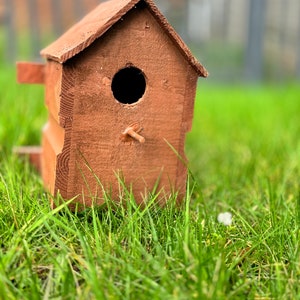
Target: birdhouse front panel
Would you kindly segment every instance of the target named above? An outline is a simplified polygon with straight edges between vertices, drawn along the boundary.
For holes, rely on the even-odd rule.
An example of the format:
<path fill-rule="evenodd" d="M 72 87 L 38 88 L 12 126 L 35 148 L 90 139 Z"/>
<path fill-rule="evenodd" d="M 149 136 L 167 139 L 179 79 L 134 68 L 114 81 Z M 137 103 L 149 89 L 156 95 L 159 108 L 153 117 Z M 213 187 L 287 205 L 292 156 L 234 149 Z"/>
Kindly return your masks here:
<path fill-rule="evenodd" d="M 114 198 L 119 192 L 118 176 L 124 180 L 127 186 L 131 185 L 138 202 L 159 182 L 158 190 L 162 190 L 162 196 L 173 191 L 184 192 L 186 179 L 184 148 L 185 133 L 190 127 L 193 108 L 194 93 L 198 75 L 184 58 L 172 41 L 165 33 L 145 5 L 141 5 L 128 13 L 124 19 L 119 21 L 105 34 L 86 49 L 63 65 L 63 73 L 69 74 L 63 77 L 68 83 L 62 82 L 62 95 L 73 95 L 72 112 L 71 136 L 64 141 L 70 143 L 67 181 L 67 186 L 58 188 L 65 198 L 70 198 L 79 195 L 83 196 L 79 201 L 86 201 L 88 205 L 94 200 L 102 202 L 103 190 L 111 192 Z M 133 130 L 145 140 L 143 142 L 125 133 L 128 127 L 134 127 Z M 62 97 L 59 104 L 64 106 L 67 101 Z M 60 172 L 56 169 L 56 181 Z"/>

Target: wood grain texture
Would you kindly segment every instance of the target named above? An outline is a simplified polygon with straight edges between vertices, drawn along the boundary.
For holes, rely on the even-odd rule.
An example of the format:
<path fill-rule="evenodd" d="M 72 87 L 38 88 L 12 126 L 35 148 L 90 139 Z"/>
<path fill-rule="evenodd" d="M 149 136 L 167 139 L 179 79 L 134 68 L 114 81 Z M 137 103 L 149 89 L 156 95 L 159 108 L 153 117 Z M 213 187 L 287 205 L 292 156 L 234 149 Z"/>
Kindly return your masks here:
<path fill-rule="evenodd" d="M 61 98 L 60 96 L 61 92 L 62 80 L 63 66 L 60 64 L 56 62 L 49 60 L 51 61 L 47 61 L 46 70 L 46 76 L 45 80 L 46 84 L 45 93 L 45 104 L 47 108 L 49 113 L 56 121 L 58 123 L 60 122 L 59 118 L 60 104 Z"/>
<path fill-rule="evenodd" d="M 70 141 L 72 125 L 73 87 L 73 72 L 65 66 L 65 67 L 56 62 L 48 61 L 47 68 L 46 103 L 49 113 L 48 122 L 43 131 L 43 137 L 42 170 L 44 183 L 53 195 L 59 194 L 66 199 L 67 195 L 68 177 Z"/>
<path fill-rule="evenodd" d="M 55 184 L 56 180 L 56 168 L 58 157 L 62 151 L 63 146 L 65 138 L 64 137 L 64 129 L 60 127 L 54 118 L 50 114 L 49 117 L 48 122 L 45 126 L 43 130 L 42 147 L 42 175 L 45 187 L 53 194 L 56 194 Z"/>
<path fill-rule="evenodd" d="M 64 66 L 62 77 L 62 82 L 60 98 L 59 122 L 60 128 L 64 128 L 64 140 L 62 148 L 60 153 L 57 157 L 56 171 L 55 174 L 56 178 L 55 185 L 55 193 L 59 192 L 63 198 L 68 198 L 69 172 L 69 165 L 71 146 L 71 142 L 73 127 L 73 111 L 75 86 L 74 74 L 74 70 L 70 67 Z"/>
<path fill-rule="evenodd" d="M 196 58 L 194 57 L 189 49 L 180 37 L 168 22 L 166 18 L 162 14 L 152 0 L 110 0 L 102 3 L 95 9 L 67 31 L 67 32 L 50 45 L 41 51 L 41 54 L 48 59 L 54 60 L 62 64 L 88 47 L 97 39 L 107 32 L 112 26 L 121 20 L 130 11 L 135 11 L 141 6 L 145 6 L 148 10 L 156 19 L 158 23 L 174 44 L 195 70 L 199 76 L 206 77 L 208 76 L 208 72 Z"/>
<path fill-rule="evenodd" d="M 52 194 L 56 194 L 55 184 L 56 178 L 56 172 L 57 156 L 61 153 L 65 139 L 63 127 L 59 125 L 59 115 L 61 98 L 62 74 L 63 69 L 61 64 L 51 61 L 47 61 L 45 83 L 46 81 L 45 102 L 48 112 L 48 121 L 43 130 L 42 145 L 42 176 L 45 186 Z"/>
<path fill-rule="evenodd" d="M 184 163 L 171 148 L 168 143 L 177 150 L 180 156 L 185 160 L 184 151 L 185 132 L 190 129 L 194 99 L 189 99 L 195 92 L 197 74 L 183 57 L 181 53 L 159 25 L 151 13 L 144 7 L 137 12 L 130 12 L 122 22 L 117 23 L 111 31 L 80 54 L 64 64 L 64 71 L 68 70 L 62 81 L 60 116 L 68 119 L 72 116 L 69 135 L 64 142 L 69 155 L 67 176 L 56 172 L 57 189 L 65 191 L 64 184 L 67 185 L 66 199 L 79 195 L 85 195 L 77 200 L 89 205 L 94 201 L 99 204 L 103 202 L 103 190 L 109 191 L 114 199 L 118 199 L 120 188 L 117 177 L 118 173 L 133 190 L 137 201 L 141 202 L 153 188 L 160 177 L 160 182 L 158 188 L 161 192 L 161 199 L 165 199 L 165 195 L 178 190 L 184 193 L 186 181 L 186 168 Z M 147 83 L 146 92 L 140 101 L 132 105 L 121 104 L 115 99 L 111 90 L 111 81 L 115 72 L 129 64 L 133 64 L 145 73 Z M 142 125 L 145 140 L 143 144 L 133 140 L 125 144 L 120 137 L 129 125 L 136 122 Z M 61 169 L 61 164 L 57 162 L 57 170 Z M 127 38 L 123 38 L 123 32 L 127 32 Z M 186 92 L 190 88 L 194 92 Z M 64 177 L 68 180 L 63 184 Z M 155 56 L 148 55 L 155 52 Z"/>
<path fill-rule="evenodd" d="M 18 83 L 37 84 L 44 84 L 45 82 L 45 64 L 28 62 L 17 62 L 16 67 L 17 65 L 17 81 Z"/>
<path fill-rule="evenodd" d="M 46 104 L 49 111 L 49 120 L 43 131 L 43 146 L 42 161 L 43 177 L 45 184 L 54 195 L 61 194 L 64 199 L 76 198 L 72 207 L 77 203 L 84 205 L 103 204 L 106 192 L 116 201 L 120 201 L 125 191 L 119 180 L 123 180 L 127 188 L 133 191 L 136 201 L 141 204 L 157 185 L 158 201 L 164 204 L 172 192 L 178 192 L 181 199 L 185 193 L 187 173 L 187 161 L 184 151 L 186 133 L 191 129 L 195 94 L 198 76 L 206 76 L 206 70 L 191 59 L 189 52 L 177 37 L 151 1 L 114 0 L 102 5 L 73 29 L 43 52 L 47 56 L 46 91 Z M 122 69 L 134 66 L 145 76 L 146 87 L 143 95 L 135 104 L 123 104 L 116 100 L 111 86 L 114 76 Z M 64 43 L 73 43 L 74 50 L 68 49 Z M 88 28 L 91 30 L 83 37 L 80 31 Z M 108 32 L 101 32 L 106 26 L 110 23 Z M 79 39 L 85 39 L 84 44 L 78 44 Z M 134 127 L 134 132 L 127 132 Z M 73 36 L 76 30 L 78 36 Z"/>

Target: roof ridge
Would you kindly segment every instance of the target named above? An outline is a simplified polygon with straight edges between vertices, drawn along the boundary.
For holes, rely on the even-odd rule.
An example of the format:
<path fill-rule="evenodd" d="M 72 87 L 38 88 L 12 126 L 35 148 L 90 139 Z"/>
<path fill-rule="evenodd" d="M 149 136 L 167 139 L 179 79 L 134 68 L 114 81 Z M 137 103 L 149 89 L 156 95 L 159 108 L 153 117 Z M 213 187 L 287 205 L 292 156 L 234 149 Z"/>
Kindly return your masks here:
<path fill-rule="evenodd" d="M 139 3 L 144 2 L 147 6 L 152 14 L 160 25 L 178 47 L 182 54 L 188 61 L 198 74 L 199 76 L 206 77 L 208 76 L 208 72 L 194 56 L 178 34 L 176 32 L 155 4 L 153 0 L 111 0 L 100 3 L 97 7 L 76 23 L 55 41 L 41 51 L 41 55 L 48 59 L 63 63 L 82 51 L 92 44 L 96 39 L 100 37 L 125 15 Z"/>

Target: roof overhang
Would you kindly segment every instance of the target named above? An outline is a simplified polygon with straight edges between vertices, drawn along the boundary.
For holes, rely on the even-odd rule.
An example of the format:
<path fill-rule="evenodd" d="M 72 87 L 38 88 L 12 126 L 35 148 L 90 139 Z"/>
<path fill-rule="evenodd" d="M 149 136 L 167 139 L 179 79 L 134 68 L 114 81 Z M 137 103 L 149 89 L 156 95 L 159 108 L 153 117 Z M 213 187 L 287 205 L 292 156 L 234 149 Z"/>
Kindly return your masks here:
<path fill-rule="evenodd" d="M 131 10 L 137 8 L 138 4 L 143 2 L 160 25 L 168 35 L 177 47 L 184 57 L 195 70 L 200 77 L 208 77 L 208 72 L 202 65 L 193 55 L 187 46 L 159 10 L 152 0 L 110 0 L 100 4 L 80 21 L 73 26 L 54 42 L 41 51 L 41 55 L 46 58 L 61 63 L 65 62 L 79 53 L 91 45 L 95 40 L 99 38 L 113 26 L 117 22 L 121 19 Z"/>

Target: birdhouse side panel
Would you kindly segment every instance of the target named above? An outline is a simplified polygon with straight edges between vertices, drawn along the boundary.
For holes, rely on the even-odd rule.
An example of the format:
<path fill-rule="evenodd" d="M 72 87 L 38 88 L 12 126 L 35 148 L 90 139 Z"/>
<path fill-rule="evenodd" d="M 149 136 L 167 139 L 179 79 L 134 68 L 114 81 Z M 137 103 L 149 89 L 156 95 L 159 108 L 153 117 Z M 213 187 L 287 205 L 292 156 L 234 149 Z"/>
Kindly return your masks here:
<path fill-rule="evenodd" d="M 48 110 L 49 114 L 51 114 L 55 120 L 59 123 L 59 119 L 60 99 L 62 80 L 62 70 L 63 66 L 60 64 L 54 61 L 48 60 L 46 66 L 46 70 L 45 93 L 45 103 Z"/>
<path fill-rule="evenodd" d="M 55 193 L 59 192 L 63 198 L 68 198 L 67 189 L 68 191 L 69 177 L 69 169 L 70 149 L 71 139 L 73 128 L 73 119 L 74 93 L 75 89 L 74 88 L 75 83 L 74 76 L 74 70 L 68 65 L 64 64 L 63 67 L 61 89 L 59 105 L 59 128 L 63 130 L 63 138 L 62 142 L 60 146 L 60 151 L 57 157 L 56 168 Z"/>
<path fill-rule="evenodd" d="M 186 167 L 181 158 L 185 159 L 184 150 L 185 133 L 190 127 L 193 108 L 197 74 L 146 7 L 140 6 L 130 12 L 103 36 L 80 54 L 66 63 L 73 69 L 74 81 L 74 99 L 72 131 L 70 145 L 68 196 L 70 198 L 78 194 L 90 195 L 90 200 L 103 198 L 103 189 L 110 191 L 116 199 L 120 189 L 117 176 L 122 177 L 128 186 L 132 185 L 136 198 L 142 199 L 141 195 L 146 195 L 159 181 L 158 190 L 162 189 L 162 194 L 185 189 Z M 132 83 L 128 79 L 138 80 L 132 86 L 133 91 L 137 85 L 140 93 L 142 77 L 145 82 L 144 89 L 139 98 L 132 101 L 135 96 L 122 90 Z M 138 132 L 145 140 L 144 144 L 124 133 L 132 124 L 136 126 Z M 115 79 L 123 72 L 127 74 L 114 86 Z M 117 98 L 123 93 L 124 99 Z"/>
<path fill-rule="evenodd" d="M 46 66 L 45 79 L 45 102 L 48 112 L 48 121 L 43 130 L 42 143 L 42 154 L 41 158 L 42 170 L 42 176 L 45 187 L 54 195 L 55 189 L 55 175 L 57 156 L 60 152 L 62 147 L 63 141 L 63 129 L 58 125 L 59 119 L 58 115 L 59 113 L 59 100 L 61 88 L 62 70 L 62 66 L 59 64 L 48 59 Z"/>
<path fill-rule="evenodd" d="M 70 88 L 72 79 L 72 71 L 66 70 L 65 66 L 50 60 L 47 62 L 46 83 L 46 104 L 48 111 L 48 121 L 43 131 L 42 148 L 42 174 L 45 186 L 49 189 L 51 193 L 55 195 L 58 191 L 63 197 L 67 196 L 66 192 L 68 179 L 68 147 L 69 135 L 71 124 L 71 115 L 66 114 L 66 107 L 70 107 L 70 98 L 72 98 L 72 88 Z"/>
<path fill-rule="evenodd" d="M 61 152 L 63 147 L 64 141 L 64 129 L 59 125 L 51 114 L 49 114 L 48 122 L 44 127 L 43 131 L 42 144 L 42 175 L 45 187 L 53 194 L 57 193 L 56 192 L 55 185 L 56 177 L 56 173 L 57 159 Z"/>

